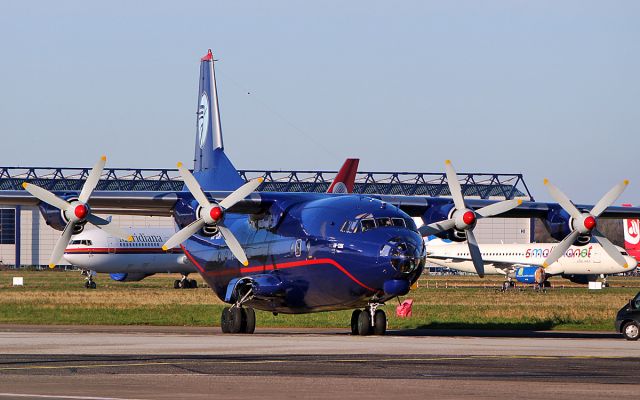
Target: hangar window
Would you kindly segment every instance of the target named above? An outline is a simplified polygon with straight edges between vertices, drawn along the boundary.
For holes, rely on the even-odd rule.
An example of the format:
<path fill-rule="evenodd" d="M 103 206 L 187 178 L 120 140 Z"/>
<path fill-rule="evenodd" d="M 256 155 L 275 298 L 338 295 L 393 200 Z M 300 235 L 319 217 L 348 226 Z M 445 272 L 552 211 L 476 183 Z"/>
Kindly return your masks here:
<path fill-rule="evenodd" d="M 15 244 L 15 239 L 16 213 L 15 209 L 0 209 L 0 244 Z"/>

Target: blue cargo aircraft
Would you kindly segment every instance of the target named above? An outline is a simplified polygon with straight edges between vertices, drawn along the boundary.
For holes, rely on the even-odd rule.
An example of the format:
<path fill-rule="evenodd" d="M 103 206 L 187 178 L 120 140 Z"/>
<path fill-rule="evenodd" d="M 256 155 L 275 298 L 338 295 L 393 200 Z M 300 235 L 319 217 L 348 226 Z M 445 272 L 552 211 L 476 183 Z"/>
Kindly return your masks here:
<path fill-rule="evenodd" d="M 595 206 L 575 206 L 556 189 L 559 204 L 515 201 L 465 200 L 451 163 L 445 163 L 452 198 L 314 193 L 287 193 L 255 192 L 262 179 L 244 182 L 224 152 L 216 86 L 213 55 L 210 51 L 201 59 L 193 174 L 180 163 L 179 169 L 186 186 L 181 192 L 94 192 L 106 160 L 102 158 L 90 173 L 81 192 L 49 192 L 27 182 L 23 183 L 26 191 L 0 191 L 0 204 L 19 205 L 38 205 L 48 224 L 64 232 L 54 249 L 50 263 L 53 267 L 62 256 L 72 234 L 77 234 L 89 223 L 113 235 L 126 238 L 130 235 L 95 214 L 116 214 L 172 216 L 180 230 L 164 244 L 169 249 L 179 245 L 217 296 L 229 305 L 222 311 L 221 324 L 224 333 L 253 333 L 256 325 L 254 308 L 275 313 L 304 313 L 353 309 L 351 327 L 353 335 L 384 334 L 386 327 L 386 314 L 379 307 L 393 298 L 407 294 L 422 272 L 425 264 L 425 248 L 422 236 L 434 234 L 458 241 L 467 241 L 476 271 L 483 276 L 483 264 L 473 232 L 477 219 L 499 215 L 506 217 L 543 217 L 555 238 L 570 238 L 572 243 L 587 243 L 590 236 L 600 240 L 605 250 L 610 242 L 595 229 L 597 216 L 616 218 L 640 216 L 640 208 L 608 207 L 615 201 L 626 185 L 626 181 L 615 187 Z M 418 230 L 413 220 L 414 215 L 422 218 L 426 224 Z"/>

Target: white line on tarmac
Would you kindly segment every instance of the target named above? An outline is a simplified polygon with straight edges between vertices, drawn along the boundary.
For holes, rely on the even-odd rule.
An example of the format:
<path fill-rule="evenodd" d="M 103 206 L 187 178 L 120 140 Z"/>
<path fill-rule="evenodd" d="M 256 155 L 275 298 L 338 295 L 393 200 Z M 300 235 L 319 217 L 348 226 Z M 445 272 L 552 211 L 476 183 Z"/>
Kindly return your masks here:
<path fill-rule="evenodd" d="M 143 400 L 141 399 L 127 399 L 123 398 L 103 397 L 78 396 L 62 395 L 51 395 L 29 394 L 7 393 L 0 393 L 0 397 L 6 397 L 13 398 L 17 397 L 24 398 L 34 398 L 57 399 L 63 399 L 86 400 Z"/>

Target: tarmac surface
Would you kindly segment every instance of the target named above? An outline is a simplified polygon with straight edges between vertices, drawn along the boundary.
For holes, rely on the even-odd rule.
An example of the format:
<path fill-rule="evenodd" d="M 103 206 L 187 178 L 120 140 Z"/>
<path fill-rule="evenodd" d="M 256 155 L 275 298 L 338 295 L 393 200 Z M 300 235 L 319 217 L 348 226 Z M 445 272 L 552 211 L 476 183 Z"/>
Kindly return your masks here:
<path fill-rule="evenodd" d="M 279 398 L 433 398 L 452 399 L 471 397 L 478 399 L 505 398 L 531 399 L 546 398 L 610 398 L 621 396 L 637 398 L 639 390 L 640 342 L 629 342 L 612 333 L 411 330 L 390 332 L 384 337 L 353 337 L 343 330 L 294 329 L 258 329 L 255 335 L 224 335 L 216 328 L 67 326 L 15 326 L 1 325 L 0 330 L 0 398 L 99 399 L 120 399 Z"/>

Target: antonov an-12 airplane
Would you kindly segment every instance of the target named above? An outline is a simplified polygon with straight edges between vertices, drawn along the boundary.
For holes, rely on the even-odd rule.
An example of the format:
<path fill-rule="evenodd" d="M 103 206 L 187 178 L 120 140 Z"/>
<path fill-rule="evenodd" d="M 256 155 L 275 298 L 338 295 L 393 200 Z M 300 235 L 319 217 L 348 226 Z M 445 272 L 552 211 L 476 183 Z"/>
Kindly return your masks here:
<path fill-rule="evenodd" d="M 156 215 L 173 217 L 180 230 L 163 245 L 166 250 L 179 246 L 217 296 L 227 304 L 221 315 L 222 331 L 228 333 L 253 333 L 256 324 L 254 308 L 274 313 L 304 313 L 352 309 L 351 330 L 355 335 L 384 334 L 386 330 L 386 314 L 380 307 L 396 297 L 406 295 L 424 270 L 426 252 L 421 233 L 467 241 L 477 273 L 484 275 L 482 256 L 473 233 L 477 220 L 499 215 L 508 218 L 542 218 L 556 239 L 570 238 L 572 243 L 588 244 L 592 236 L 603 245 L 603 249 L 624 268 L 631 268 L 618 250 L 597 231 L 597 218 L 640 218 L 640 208 L 611 207 L 627 185 L 627 181 L 618 184 L 595 205 L 575 205 L 565 198 L 556 203 L 464 199 L 452 163 L 446 162 L 447 182 L 453 198 L 362 194 L 294 193 L 255 192 L 262 179 L 245 182 L 224 152 L 215 81 L 213 55 L 210 50 L 201 60 L 197 112 L 194 174 L 180 163 L 179 170 L 185 184 L 185 190 L 164 192 L 93 192 L 104 168 L 104 158 L 91 171 L 80 193 L 69 191 L 52 193 L 25 180 L 24 191 L 0 191 L 0 204 L 38 206 L 49 225 L 63 231 L 50 260 L 53 267 L 60 260 L 73 234 L 79 234 L 88 223 L 127 240 L 130 234 L 114 228 L 96 214 Z M 425 224 L 420 233 L 411 217 L 421 217 Z M 286 151 L 302 151 L 296 147 Z"/>
<path fill-rule="evenodd" d="M 549 266 L 544 267 L 545 261 L 557 243 L 531 243 L 529 244 L 481 244 L 479 248 L 484 264 L 484 273 L 504 276 L 522 283 L 535 284 L 546 286 L 548 277 L 559 275 L 576 283 L 586 284 L 590 281 L 594 281 L 601 275 L 608 275 L 632 271 L 636 266 L 636 260 L 623 249 L 616 247 L 627 263 L 627 267 L 621 266 L 605 252 L 599 243 L 589 243 L 583 246 L 571 246 L 559 259 Z M 426 243 L 427 255 L 427 261 L 445 267 L 465 272 L 476 272 L 466 244 L 454 243 L 435 238 Z"/>
<path fill-rule="evenodd" d="M 73 236 L 64 253 L 64 259 L 74 266 L 79 267 L 87 278 L 85 282 L 85 288 L 95 289 L 97 285 L 93 278 L 94 273 L 108 273 L 113 280 L 121 282 L 138 281 L 155 274 L 164 273 L 180 273 L 183 277 L 174 281 L 174 288 L 179 289 L 197 288 L 196 280 L 187 278 L 190 273 L 198 273 L 196 268 L 185 255 L 181 247 L 176 247 L 165 250 L 161 246 L 172 236 L 176 233 L 176 228 L 150 228 L 134 227 L 125 229 L 131 234 L 131 241 L 116 237 L 100 229 L 94 228 L 85 229 L 77 235 Z M 359 163 L 359 158 L 347 158 L 327 189 L 327 193 L 345 194 L 352 193 Z"/>

